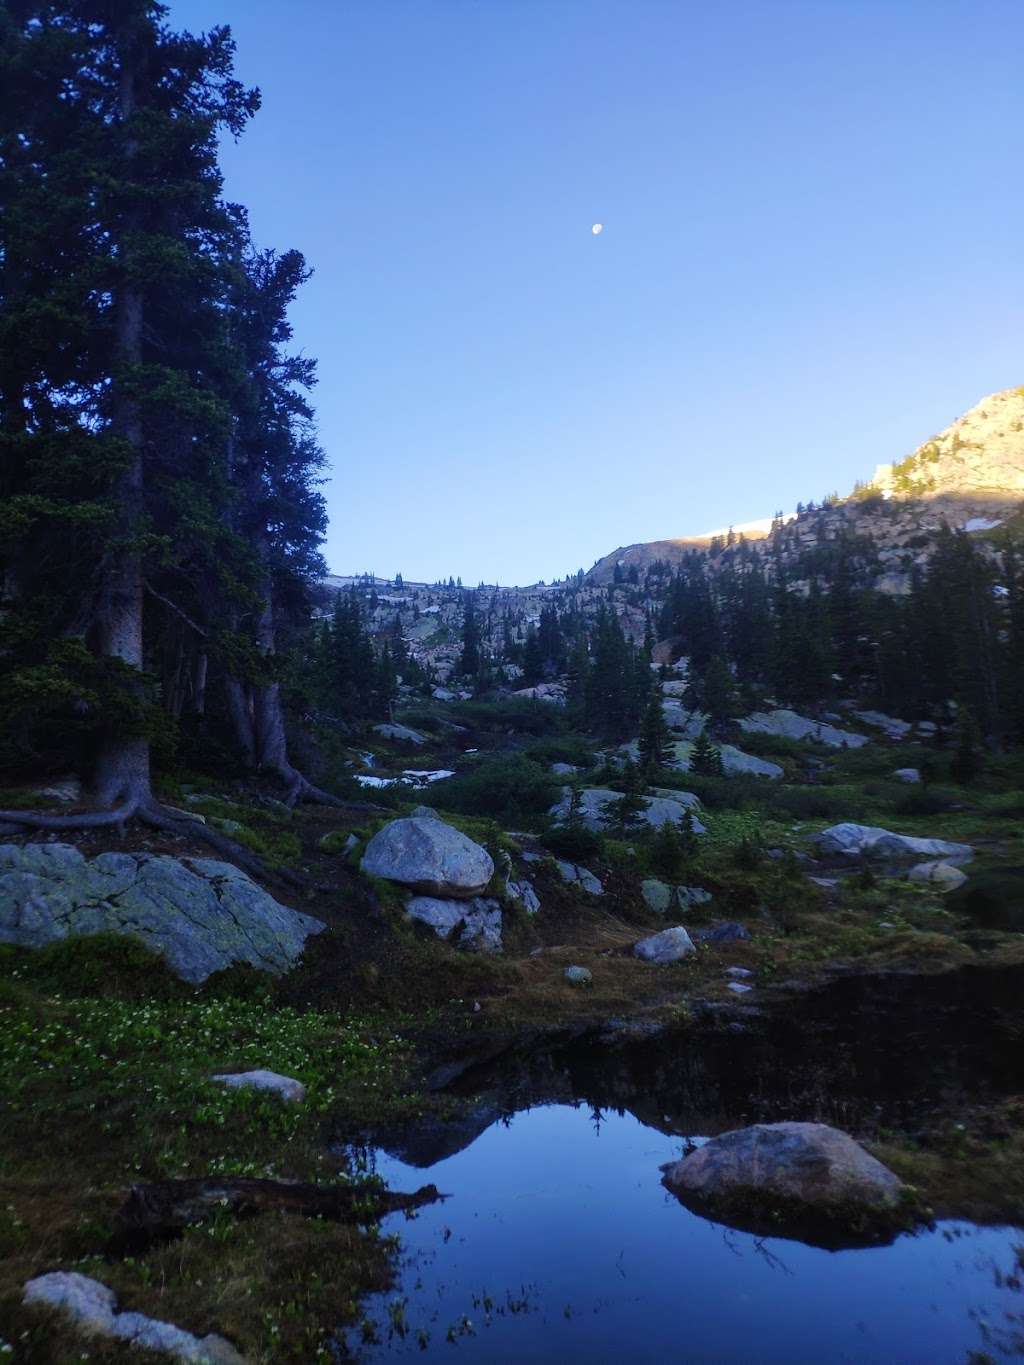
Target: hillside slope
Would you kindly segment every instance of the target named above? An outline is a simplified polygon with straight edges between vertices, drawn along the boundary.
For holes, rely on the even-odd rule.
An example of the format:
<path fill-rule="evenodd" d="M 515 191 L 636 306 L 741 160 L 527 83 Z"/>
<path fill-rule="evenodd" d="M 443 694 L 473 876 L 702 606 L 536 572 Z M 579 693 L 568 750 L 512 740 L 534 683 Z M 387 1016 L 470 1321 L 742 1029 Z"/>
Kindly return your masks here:
<path fill-rule="evenodd" d="M 1012 514 L 1024 500 L 1024 386 L 989 395 L 903 460 L 878 466 L 870 482 L 857 486 L 849 498 L 825 510 L 811 507 L 787 527 L 786 541 L 817 535 L 819 520 L 855 522 L 856 534 L 870 536 L 881 551 L 897 552 L 910 538 L 935 531 L 942 522 L 971 531 L 985 531 Z M 710 550 L 716 533 L 639 543 L 616 549 L 598 561 L 586 576 L 588 583 L 605 584 L 613 581 L 617 572 L 642 571 L 658 560 L 677 565 L 691 550 Z M 732 527 L 749 541 L 772 542 L 771 521 L 761 521 Z M 883 515 L 878 515 L 881 499 L 887 504 Z"/>

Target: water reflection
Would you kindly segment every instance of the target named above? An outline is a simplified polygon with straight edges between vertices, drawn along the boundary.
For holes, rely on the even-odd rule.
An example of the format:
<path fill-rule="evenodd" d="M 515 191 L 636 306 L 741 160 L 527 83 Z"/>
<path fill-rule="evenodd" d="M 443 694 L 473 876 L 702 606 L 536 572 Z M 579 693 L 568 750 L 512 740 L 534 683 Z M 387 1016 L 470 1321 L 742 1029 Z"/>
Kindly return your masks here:
<path fill-rule="evenodd" d="M 491 1121 L 465 1145 L 431 1165 L 430 1178 L 453 1198 L 408 1220 L 387 1220 L 404 1245 L 401 1284 L 368 1306 L 379 1344 L 352 1343 L 361 1359 L 376 1360 L 400 1356 L 480 1362 L 583 1360 L 595 1362 L 751 1362 L 963 1365 L 1020 1358 L 1020 1271 L 1015 1246 L 1024 1240 L 1022 1231 L 949 1223 L 882 1248 L 834 1252 L 730 1230 L 687 1211 L 660 1186 L 659 1164 L 680 1157 L 685 1141 L 626 1114 L 589 1105 L 552 1104 Z M 407 1188 L 423 1168 L 377 1150 L 368 1159 L 390 1184 Z"/>

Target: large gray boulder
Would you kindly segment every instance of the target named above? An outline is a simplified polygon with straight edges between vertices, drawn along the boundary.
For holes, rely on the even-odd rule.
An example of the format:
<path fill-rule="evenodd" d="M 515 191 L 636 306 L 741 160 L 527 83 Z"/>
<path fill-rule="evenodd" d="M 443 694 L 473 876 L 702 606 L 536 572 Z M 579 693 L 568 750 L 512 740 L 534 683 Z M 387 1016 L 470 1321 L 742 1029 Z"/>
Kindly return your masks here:
<path fill-rule="evenodd" d="M 75 1272 L 52 1272 L 29 1281 L 24 1285 L 23 1296 L 25 1304 L 41 1304 L 60 1310 L 88 1335 L 127 1342 L 133 1346 L 165 1353 L 174 1359 L 199 1365 L 245 1365 L 244 1359 L 228 1341 L 214 1334 L 200 1338 L 171 1324 L 134 1312 L 116 1312 L 116 1295 L 102 1283 Z"/>
<path fill-rule="evenodd" d="M 705 828 L 697 818 L 695 812 L 699 807 L 699 799 L 691 793 L 680 791 L 668 796 L 643 797 L 644 808 L 637 818 L 639 823 L 658 828 L 667 823 L 677 823 L 690 811 L 695 832 L 704 834 Z M 622 793 L 603 788 L 586 788 L 581 791 L 580 821 L 588 829 L 599 832 L 615 824 L 614 807 L 622 798 Z M 572 792 L 566 788 L 561 798 L 550 810 L 551 817 L 562 824 L 568 818 Z"/>
<path fill-rule="evenodd" d="M 641 940 L 634 945 L 634 954 L 642 960 L 658 964 L 666 964 L 678 961 L 696 951 L 695 946 L 685 928 L 681 926 L 674 926 Z"/>
<path fill-rule="evenodd" d="M 814 837 L 821 853 L 853 858 L 864 856 L 896 859 L 912 857 L 936 859 L 957 862 L 967 862 L 973 858 L 973 849 L 968 845 L 933 838 L 909 836 L 888 831 L 880 827 L 872 827 L 846 822 L 827 828 Z"/>
<path fill-rule="evenodd" d="M 369 874 L 400 883 L 427 896 L 461 899 L 468 899 L 478 895 L 486 888 L 494 873 L 494 863 L 485 849 L 451 826 L 435 818 L 409 817 L 392 821 L 377 833 L 368 843 L 361 861 L 362 870 Z"/>
<path fill-rule="evenodd" d="M 968 879 L 965 873 L 951 863 L 939 859 L 920 863 L 910 869 L 907 875 L 909 881 L 929 884 L 943 894 L 955 890 L 964 884 Z"/>
<path fill-rule="evenodd" d="M 853 1240 L 873 1240 L 872 1231 L 890 1231 L 901 1218 L 906 1188 L 897 1177 L 844 1132 L 818 1123 L 785 1122 L 755 1125 L 721 1134 L 665 1169 L 665 1184 L 683 1200 L 745 1227 L 766 1223 L 782 1234 L 832 1224 L 839 1243 L 845 1240 L 844 1230 L 853 1230 Z"/>
<path fill-rule="evenodd" d="M 500 952 L 502 948 L 502 920 L 500 903 L 494 899 L 478 897 L 467 900 L 446 899 L 426 896 L 415 896 L 408 901 L 406 909 L 410 917 L 429 926 L 438 937 L 448 941 L 458 929 L 457 939 L 460 945 L 477 952 L 490 953 Z"/>
<path fill-rule="evenodd" d="M 107 933 L 133 935 L 162 956 L 181 979 L 196 983 L 235 963 L 246 963 L 275 975 L 285 971 L 301 956 L 307 938 L 324 930 L 324 922 L 283 906 L 235 866 L 220 861 L 132 852 L 107 852 L 88 860 L 76 847 L 65 844 L 30 844 L 22 846 L 0 844 L 0 941 L 33 949 L 69 937 Z"/>
<path fill-rule="evenodd" d="M 858 748 L 868 743 L 868 739 L 863 735 L 843 730 L 823 721 L 810 720 L 784 708 L 778 708 L 771 711 L 755 713 L 739 721 L 740 728 L 749 732 L 759 732 L 799 740 L 808 739 L 815 740 L 833 748 Z"/>

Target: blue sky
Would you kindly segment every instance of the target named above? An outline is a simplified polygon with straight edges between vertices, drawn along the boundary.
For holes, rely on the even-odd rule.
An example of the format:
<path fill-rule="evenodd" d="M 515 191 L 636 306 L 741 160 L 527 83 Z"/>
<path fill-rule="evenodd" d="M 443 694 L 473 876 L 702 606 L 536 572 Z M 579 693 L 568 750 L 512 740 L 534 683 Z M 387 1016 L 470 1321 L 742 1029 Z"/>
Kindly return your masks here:
<path fill-rule="evenodd" d="M 238 40 L 238 75 L 262 88 L 264 107 L 240 143 L 223 150 L 228 195 L 248 206 L 259 243 L 302 250 L 316 271 L 293 312 L 297 345 L 320 361 L 316 405 L 330 465 L 328 559 L 333 571 L 524 584 L 583 568 L 618 545 L 744 522 L 851 485 L 881 461 L 900 458 L 988 392 L 1024 382 L 1021 265 L 1024 7 L 1018 0 L 705 0 L 171 0 L 171 23 L 196 30 L 227 21 Z"/>

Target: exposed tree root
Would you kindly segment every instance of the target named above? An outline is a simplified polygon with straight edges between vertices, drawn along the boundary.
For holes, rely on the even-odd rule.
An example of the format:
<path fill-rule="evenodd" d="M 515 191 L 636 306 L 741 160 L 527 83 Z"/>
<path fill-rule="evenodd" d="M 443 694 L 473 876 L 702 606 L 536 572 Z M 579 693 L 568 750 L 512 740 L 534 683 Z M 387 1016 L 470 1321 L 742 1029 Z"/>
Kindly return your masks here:
<path fill-rule="evenodd" d="M 127 822 L 134 817 L 156 829 L 205 843 L 251 876 L 304 891 L 310 889 L 309 879 L 292 869 L 271 867 L 245 847 L 210 828 L 202 821 L 170 810 L 151 798 L 142 799 L 136 797 L 113 809 L 105 811 L 88 811 L 64 815 L 18 810 L 0 810 L 0 824 L 25 829 L 58 832 L 69 832 L 116 826 L 122 833 Z"/>
<path fill-rule="evenodd" d="M 20 810 L 0 810 L 0 823 L 48 831 L 81 830 L 114 826 L 122 827 L 141 810 L 142 803 L 139 798 L 133 798 L 113 809 L 82 812 L 76 814 L 58 815 L 47 812 L 35 812 Z"/>
<path fill-rule="evenodd" d="M 303 774 L 286 762 L 275 769 L 286 785 L 285 804 L 292 808 L 303 801 L 343 808 L 346 804 L 342 799 L 312 784 Z"/>
<path fill-rule="evenodd" d="M 307 890 L 311 887 L 308 878 L 293 869 L 271 866 L 243 846 L 212 829 L 201 821 L 176 814 L 152 801 L 140 808 L 138 815 L 143 822 L 155 828 L 205 843 L 253 877 L 282 884 L 297 890 Z"/>

